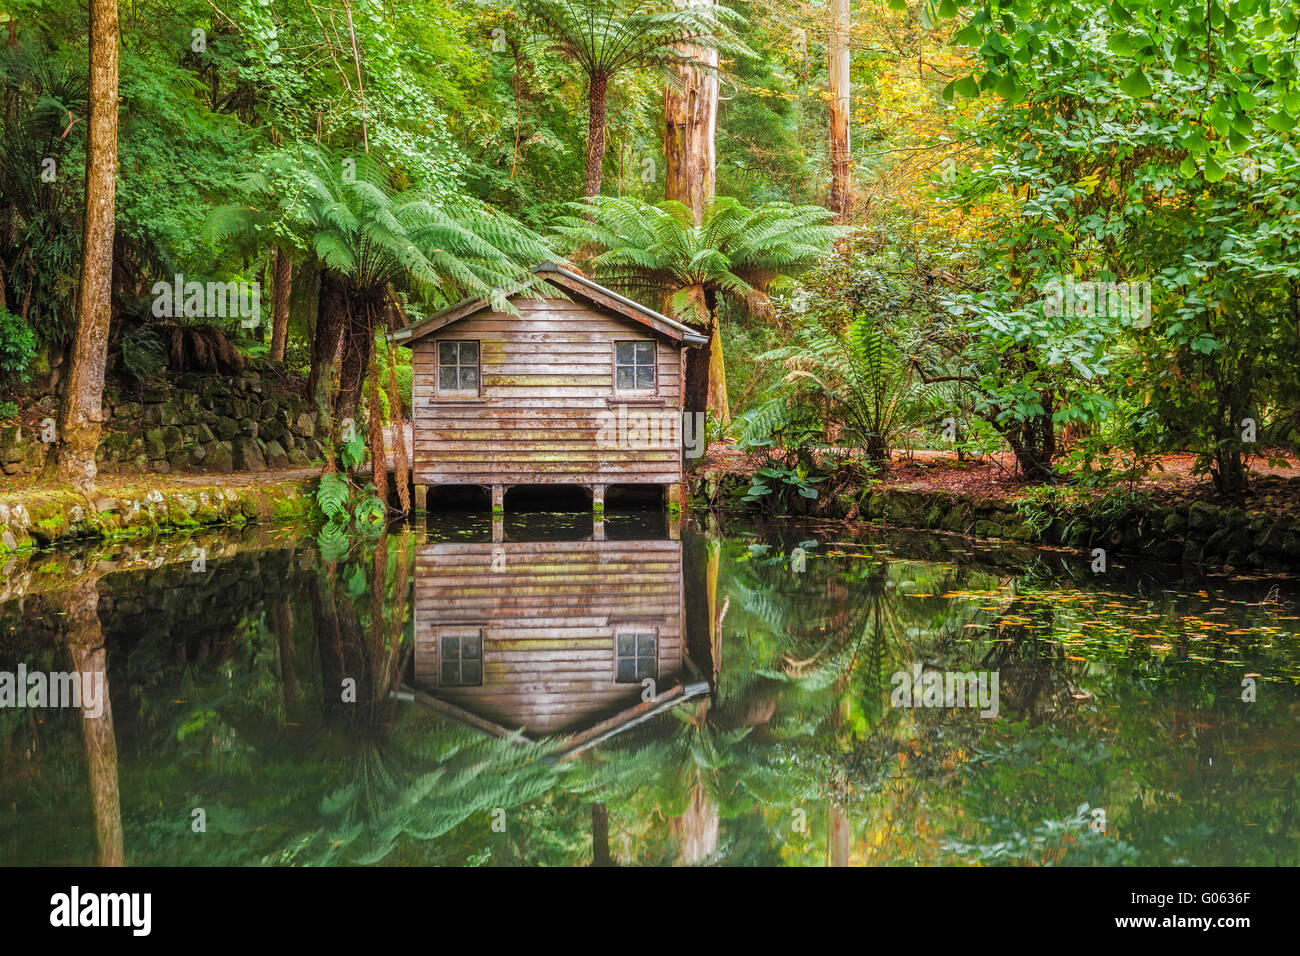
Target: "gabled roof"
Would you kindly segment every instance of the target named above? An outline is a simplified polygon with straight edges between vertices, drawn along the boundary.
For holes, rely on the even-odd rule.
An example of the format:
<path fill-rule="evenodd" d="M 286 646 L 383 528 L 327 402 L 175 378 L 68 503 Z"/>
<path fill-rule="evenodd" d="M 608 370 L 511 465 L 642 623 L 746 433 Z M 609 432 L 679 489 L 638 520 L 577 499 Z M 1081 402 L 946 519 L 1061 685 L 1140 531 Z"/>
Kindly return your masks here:
<path fill-rule="evenodd" d="M 596 304 L 647 326 L 668 337 L 692 346 L 707 345 L 707 337 L 679 322 L 608 289 L 585 277 L 547 261 L 530 270 L 530 274 L 538 276 L 566 291 L 571 292 Z M 390 334 L 388 339 L 395 344 L 404 345 L 453 323 L 490 307 L 490 302 L 481 298 L 469 298 Z"/>
<path fill-rule="evenodd" d="M 701 678 L 688 682 L 679 678 L 652 700 L 639 702 L 571 736 L 562 738 L 557 748 L 545 758 L 550 761 L 565 762 L 623 732 L 685 702 L 710 693 L 710 685 Z M 487 735 L 504 739 L 536 742 L 543 738 L 528 733 L 526 729 L 513 730 L 495 723 L 465 708 L 443 700 L 419 688 L 404 684 L 394 696 L 413 702 L 424 710 Z"/>

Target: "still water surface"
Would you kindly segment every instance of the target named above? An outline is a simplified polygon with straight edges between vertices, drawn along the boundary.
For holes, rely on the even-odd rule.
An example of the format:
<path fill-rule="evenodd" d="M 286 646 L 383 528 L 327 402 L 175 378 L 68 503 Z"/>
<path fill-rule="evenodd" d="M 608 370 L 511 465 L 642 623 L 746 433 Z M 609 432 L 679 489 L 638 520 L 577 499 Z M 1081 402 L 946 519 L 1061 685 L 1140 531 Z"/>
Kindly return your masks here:
<path fill-rule="evenodd" d="M 487 516 L 435 515 L 427 532 L 401 529 L 325 553 L 301 530 L 237 531 L 95 553 L 57 552 L 9 564 L 0 594 L 0 670 L 102 672 L 112 712 L 93 720 L 70 708 L 0 709 L 0 864 L 86 864 L 118 858 L 135 865 L 406 863 L 468 865 L 702 864 L 741 865 L 1118 864 L 1300 864 L 1300 622 L 1295 581 L 1185 579 L 1180 568 L 1120 566 L 1096 575 L 1079 554 L 1000 548 L 945 535 L 869 533 L 827 524 L 669 528 L 661 515 L 612 514 L 594 535 L 590 515 L 511 515 L 495 532 Z M 905 679 L 962 673 L 997 681 L 995 718 L 974 707 L 894 706 Z"/>

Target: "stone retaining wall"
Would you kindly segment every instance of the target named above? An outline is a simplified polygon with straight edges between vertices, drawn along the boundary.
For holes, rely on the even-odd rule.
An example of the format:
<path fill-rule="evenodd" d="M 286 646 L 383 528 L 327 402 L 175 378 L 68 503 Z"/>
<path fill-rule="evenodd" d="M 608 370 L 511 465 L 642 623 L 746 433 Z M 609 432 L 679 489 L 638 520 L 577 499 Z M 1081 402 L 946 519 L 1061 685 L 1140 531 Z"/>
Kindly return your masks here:
<path fill-rule="evenodd" d="M 106 390 L 103 407 L 104 430 L 96 458 L 102 474 L 143 474 L 252 472 L 307 466 L 323 454 L 317 435 L 317 412 L 303 396 L 302 379 L 287 377 L 271 362 L 250 360 L 244 373 L 237 376 L 190 373 L 180 374 L 163 386 Z M 38 432 L 12 425 L 0 429 L 0 468 L 6 476 L 20 477 L 40 472 L 48 450 Z M 45 411 L 51 419 L 58 417 L 51 401 Z"/>

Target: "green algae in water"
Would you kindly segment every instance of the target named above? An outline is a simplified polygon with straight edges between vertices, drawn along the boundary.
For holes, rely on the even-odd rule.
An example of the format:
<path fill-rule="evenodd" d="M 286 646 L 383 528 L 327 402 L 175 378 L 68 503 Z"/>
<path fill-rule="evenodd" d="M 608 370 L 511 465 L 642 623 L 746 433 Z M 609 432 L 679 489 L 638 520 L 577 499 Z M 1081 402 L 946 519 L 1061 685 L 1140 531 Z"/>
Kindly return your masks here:
<path fill-rule="evenodd" d="M 732 526 L 720 534 L 683 529 L 660 513 L 610 513 L 597 525 L 589 514 L 436 516 L 428 529 L 356 540 L 326 561 L 302 532 L 227 531 L 145 549 L 41 554 L 10 568 L 0 600 L 0 671 L 68 669 L 92 608 L 104 646 L 117 760 L 90 775 L 83 718 L 71 709 L 0 709 L 0 862 L 30 864 L 90 864 L 114 822 L 95 817 L 92 794 L 118 795 L 122 852 L 129 864 L 589 864 L 592 802 L 608 807 L 611 855 L 621 863 L 824 864 L 831 825 L 848 820 L 852 864 L 1297 865 L 1300 855 L 1295 817 L 1300 776 L 1300 614 L 1294 581 L 1184 580 L 1177 568 L 1136 566 L 1093 575 L 1085 555 L 978 546 L 936 535 L 855 536 L 836 526 Z M 999 716 L 985 720 L 972 707 L 894 707 L 897 673 L 998 673 Z M 641 673 L 654 674 L 657 695 L 684 689 L 641 723 L 626 717 L 642 700 Z M 206 833 L 192 831 L 193 809 L 204 809 Z"/>

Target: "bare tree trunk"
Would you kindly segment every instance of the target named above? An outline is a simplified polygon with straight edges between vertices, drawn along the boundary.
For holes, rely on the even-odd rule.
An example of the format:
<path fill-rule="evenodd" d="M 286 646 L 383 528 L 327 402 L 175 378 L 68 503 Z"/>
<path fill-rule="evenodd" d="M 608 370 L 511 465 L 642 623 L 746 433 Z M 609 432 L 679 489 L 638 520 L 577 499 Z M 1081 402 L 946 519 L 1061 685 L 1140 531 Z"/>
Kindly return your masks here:
<path fill-rule="evenodd" d="M 606 146 L 607 106 L 607 91 L 608 77 L 602 74 L 596 74 L 590 77 L 588 91 L 589 119 L 589 128 L 586 159 L 586 169 L 584 195 L 589 197 L 600 195 Z"/>
<path fill-rule="evenodd" d="M 665 199 L 681 202 L 692 209 L 697 223 L 701 221 L 704 205 L 714 196 L 716 177 L 715 133 L 720 84 L 716 75 L 694 67 L 682 65 L 674 67 L 679 85 L 667 84 L 665 92 Z M 679 51 L 707 66 L 717 68 L 718 50 L 681 44 Z M 674 0 L 678 7 L 687 6 L 687 0 Z M 713 0 L 699 0 L 711 7 Z"/>
<path fill-rule="evenodd" d="M 831 208 L 839 223 L 847 223 L 851 215 L 852 198 L 850 184 L 851 159 L 850 154 L 849 120 L 851 100 L 850 87 L 849 0 L 831 0 L 827 10 L 830 16 L 829 37 L 830 156 L 832 170 L 831 189 Z"/>
<path fill-rule="evenodd" d="M 696 223 L 701 222 L 706 204 L 714 197 L 716 181 L 716 159 L 715 138 L 719 91 L 717 76 L 699 68 L 683 65 L 675 67 L 677 85 L 670 83 L 665 88 L 665 199 L 681 202 L 692 210 Z M 711 339 L 705 350 L 693 350 L 688 354 L 686 371 L 687 408 L 694 411 L 710 410 L 723 423 L 730 421 L 726 392 L 725 364 L 722 359 L 721 340 L 716 311 L 705 304 L 703 289 L 691 291 L 699 301 L 696 307 L 698 322 Z M 717 67 L 718 51 L 686 44 L 677 49 L 707 66 Z M 681 8 L 688 0 L 673 0 Z"/>
<path fill-rule="evenodd" d="M 116 0 L 90 0 L 89 33 L 89 110 L 82 269 L 77 295 L 77 324 L 70 371 L 61 406 L 54 463 L 57 478 L 88 491 L 96 480 L 95 453 L 99 442 L 108 335 L 111 318 L 111 302 L 117 146 L 118 53 L 118 13 Z"/>
<path fill-rule="evenodd" d="M 273 280 L 272 340 L 270 350 L 270 359 L 279 362 L 284 360 L 288 328 L 290 291 L 292 282 L 292 263 L 287 253 L 282 249 L 277 249 L 274 255 Z"/>

